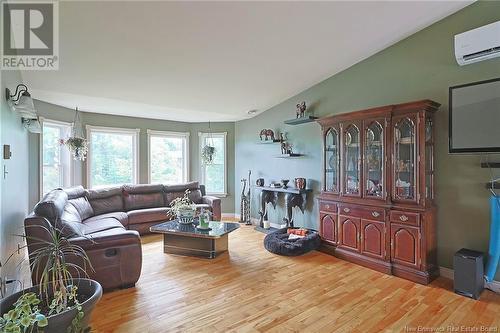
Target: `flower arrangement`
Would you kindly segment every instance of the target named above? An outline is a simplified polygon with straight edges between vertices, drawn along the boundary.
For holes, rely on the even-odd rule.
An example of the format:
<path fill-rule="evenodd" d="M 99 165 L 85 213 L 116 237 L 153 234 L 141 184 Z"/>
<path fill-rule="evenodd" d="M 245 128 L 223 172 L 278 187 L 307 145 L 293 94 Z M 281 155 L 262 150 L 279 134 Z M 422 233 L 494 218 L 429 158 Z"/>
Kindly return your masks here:
<path fill-rule="evenodd" d="M 202 149 L 201 156 L 202 163 L 206 165 L 211 164 L 213 163 L 214 155 L 215 155 L 216 149 L 215 147 L 209 145 L 205 145 Z"/>
<path fill-rule="evenodd" d="M 190 200 L 189 196 L 191 192 L 190 193 L 190 189 L 186 190 L 183 196 L 181 197 L 176 198 L 172 200 L 170 205 L 173 212 L 177 214 L 182 211 L 190 211 L 188 210 L 194 211 L 195 209 L 194 203 Z"/>
<path fill-rule="evenodd" d="M 77 160 L 84 161 L 88 152 L 88 141 L 84 138 L 75 136 L 73 137 L 69 137 L 67 140 L 61 139 L 60 142 L 61 145 L 66 145 L 73 156 L 74 160 Z"/>
<path fill-rule="evenodd" d="M 180 223 L 185 224 L 189 224 L 193 221 L 196 211 L 196 207 L 193 202 L 189 199 L 190 190 L 186 190 L 183 197 L 179 197 L 171 201 L 171 209 L 176 215 Z"/>

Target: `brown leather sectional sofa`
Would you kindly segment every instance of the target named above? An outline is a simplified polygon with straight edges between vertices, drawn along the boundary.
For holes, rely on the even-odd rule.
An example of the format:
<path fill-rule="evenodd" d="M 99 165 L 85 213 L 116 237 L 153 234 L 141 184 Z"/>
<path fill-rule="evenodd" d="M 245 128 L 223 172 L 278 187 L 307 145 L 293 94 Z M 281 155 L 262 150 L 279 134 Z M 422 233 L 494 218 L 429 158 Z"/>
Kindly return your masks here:
<path fill-rule="evenodd" d="M 34 211 L 25 220 L 25 230 L 28 237 L 28 250 L 30 254 L 42 245 L 34 239 L 47 239 L 48 235 L 44 229 L 36 226 L 43 226 L 49 223 L 58 227 L 72 244 L 80 245 L 87 252 L 95 272 L 88 272 L 91 278 L 100 282 L 104 289 L 124 288 L 134 286 L 140 276 L 142 263 L 142 255 L 140 235 L 149 233 L 149 227 L 171 218 L 168 213 L 170 203 L 173 199 L 184 195 L 186 188 L 191 191 L 190 198 L 199 207 L 203 207 L 212 211 L 214 220 L 220 220 L 221 216 L 220 198 L 205 195 L 205 188 L 197 182 L 175 185 L 132 185 L 86 190 L 81 186 L 65 189 L 55 189 L 50 192 L 35 206 Z M 34 285 L 39 280 L 34 271 L 32 277 Z M 80 258 L 70 258 L 76 263 L 80 263 Z"/>

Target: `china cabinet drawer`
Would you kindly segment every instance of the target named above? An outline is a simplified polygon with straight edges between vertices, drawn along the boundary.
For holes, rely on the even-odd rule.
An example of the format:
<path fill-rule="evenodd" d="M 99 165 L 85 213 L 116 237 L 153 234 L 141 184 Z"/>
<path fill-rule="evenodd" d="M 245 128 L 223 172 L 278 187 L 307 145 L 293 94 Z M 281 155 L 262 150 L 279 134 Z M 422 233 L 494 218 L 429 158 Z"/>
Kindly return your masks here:
<path fill-rule="evenodd" d="M 336 203 L 326 202 L 321 202 L 319 203 L 320 209 L 320 211 L 335 213 L 337 213 L 337 205 Z"/>
<path fill-rule="evenodd" d="M 343 215 L 350 216 L 358 217 L 363 219 L 379 221 L 385 221 L 386 215 L 385 210 L 380 208 L 373 207 L 373 208 L 357 206 L 345 205 L 339 205 L 339 214 Z"/>
<path fill-rule="evenodd" d="M 420 214 L 400 211 L 391 211 L 390 214 L 390 221 L 395 223 L 399 223 L 417 226 L 421 225 L 420 224 Z"/>

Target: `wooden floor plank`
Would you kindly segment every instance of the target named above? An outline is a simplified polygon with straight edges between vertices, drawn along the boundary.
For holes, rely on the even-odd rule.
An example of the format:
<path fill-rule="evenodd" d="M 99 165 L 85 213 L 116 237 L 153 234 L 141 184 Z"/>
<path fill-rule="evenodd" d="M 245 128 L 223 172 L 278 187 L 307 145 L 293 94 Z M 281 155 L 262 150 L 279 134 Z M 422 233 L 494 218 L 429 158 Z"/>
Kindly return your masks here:
<path fill-rule="evenodd" d="M 386 275 L 315 251 L 299 257 L 285 257 L 272 254 L 265 250 L 262 242 L 265 235 L 255 231 L 250 227 L 243 226 L 229 236 L 229 252 L 211 260 L 163 254 L 161 235 L 143 236 L 143 268 L 141 277 L 135 288 L 105 293 L 92 318 L 93 332 L 137 332 L 141 333 L 158 332 L 399 332 L 408 332 L 419 327 L 438 328 L 451 326 L 480 327 L 495 327 L 500 332 L 500 296 L 489 291 L 483 292 L 481 299 L 477 301 L 454 294 L 450 280 L 439 278 L 427 287 L 406 280 Z"/>

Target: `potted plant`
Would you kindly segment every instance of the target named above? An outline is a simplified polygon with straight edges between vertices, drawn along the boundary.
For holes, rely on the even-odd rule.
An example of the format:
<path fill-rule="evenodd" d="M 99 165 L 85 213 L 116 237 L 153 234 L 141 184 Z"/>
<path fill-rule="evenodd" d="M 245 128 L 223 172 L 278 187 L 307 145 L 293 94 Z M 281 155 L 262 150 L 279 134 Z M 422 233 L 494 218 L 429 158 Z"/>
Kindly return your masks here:
<path fill-rule="evenodd" d="M 88 152 L 88 141 L 83 137 L 82 128 L 81 130 L 82 125 L 80 120 L 78 107 L 75 110 L 75 115 L 73 123 L 73 127 L 71 136 L 65 140 L 60 138 L 60 145 L 67 145 L 68 149 L 73 156 L 74 160 L 84 161 Z"/>
<path fill-rule="evenodd" d="M 180 224 L 188 224 L 192 223 L 196 212 L 196 208 L 195 204 L 191 201 L 189 197 L 190 193 L 190 190 L 186 190 L 183 197 L 179 197 L 171 201 L 171 209 L 176 215 L 178 219 Z"/>
<path fill-rule="evenodd" d="M 88 141 L 84 138 L 76 136 L 72 136 L 65 140 L 61 139 L 60 141 L 61 145 L 66 145 L 73 156 L 74 159 L 84 161 L 88 152 Z"/>
<path fill-rule="evenodd" d="M 80 246 L 70 243 L 60 230 L 50 224 L 46 226 L 38 225 L 30 227 L 42 228 L 48 235 L 42 239 L 36 239 L 36 249 L 29 255 L 30 269 L 37 274 L 39 285 L 18 292 L 0 300 L 0 332 L 4 333 L 33 332 L 62 333 L 70 332 L 77 333 L 87 331 L 92 311 L 102 295 L 102 287 L 98 282 L 87 278 L 81 278 L 81 274 L 87 277 L 87 269 L 93 269 L 86 253 Z M 69 261 L 76 258 L 80 261 L 81 265 Z"/>
<path fill-rule="evenodd" d="M 202 149 L 201 156 L 202 162 L 204 165 L 208 165 L 213 163 L 214 156 L 216 151 L 216 148 L 213 146 L 206 144 Z"/>

